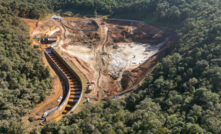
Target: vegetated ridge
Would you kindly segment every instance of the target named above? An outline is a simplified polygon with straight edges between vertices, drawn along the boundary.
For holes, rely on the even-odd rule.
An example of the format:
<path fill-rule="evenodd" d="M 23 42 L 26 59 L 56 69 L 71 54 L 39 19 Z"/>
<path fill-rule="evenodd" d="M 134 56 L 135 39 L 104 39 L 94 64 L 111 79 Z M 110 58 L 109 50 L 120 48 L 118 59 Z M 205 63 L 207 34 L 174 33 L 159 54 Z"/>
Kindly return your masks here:
<path fill-rule="evenodd" d="M 164 23 L 183 24 L 183 28 L 179 34 L 175 47 L 171 55 L 164 58 L 156 66 L 152 73 L 148 74 L 144 84 L 140 85 L 137 91 L 128 96 L 124 99 L 116 101 L 110 100 L 94 105 L 90 104 L 78 114 L 71 114 L 65 117 L 60 122 L 54 123 L 49 123 L 43 128 L 34 128 L 31 133 L 45 133 L 49 132 L 56 133 L 91 133 L 95 134 L 104 133 L 134 133 L 138 134 L 145 133 L 188 133 L 193 134 L 198 133 L 217 134 L 221 132 L 220 127 L 221 123 L 220 119 L 221 111 L 220 101 L 221 97 L 220 86 L 221 79 L 220 48 L 220 37 L 221 23 L 219 10 L 220 8 L 220 2 L 215 0 L 204 0 L 200 1 L 196 0 L 179 0 L 173 1 L 169 0 L 163 1 L 159 0 L 155 0 L 156 8 L 152 8 L 156 13 L 156 22 L 164 21 Z M 14 124 L 13 130 L 7 129 L 6 123 L 1 123 L 1 131 L 11 133 L 24 130 Z M 9 111 L 3 115 L 10 115 L 10 109 Z"/>
<path fill-rule="evenodd" d="M 52 88 L 52 79 L 50 76 L 50 71 L 48 67 L 45 67 L 42 58 L 42 51 L 32 48 L 28 28 L 25 23 L 16 16 L 14 12 L 9 7 L 0 5 L 0 13 L 1 11 L 0 20 L 0 83 L 0 133 L 18 133 L 17 130 L 22 130 L 21 128 L 23 125 L 22 118 L 20 117 L 27 115 L 34 105 L 39 103 L 43 101 L 50 92 Z"/>

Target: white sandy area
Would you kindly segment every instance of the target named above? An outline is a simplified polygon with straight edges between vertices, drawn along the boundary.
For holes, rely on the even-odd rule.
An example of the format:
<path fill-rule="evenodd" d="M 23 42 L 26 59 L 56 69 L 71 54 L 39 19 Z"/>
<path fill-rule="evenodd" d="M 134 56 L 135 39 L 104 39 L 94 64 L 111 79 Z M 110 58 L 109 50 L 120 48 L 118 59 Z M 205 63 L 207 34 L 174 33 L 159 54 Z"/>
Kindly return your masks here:
<path fill-rule="evenodd" d="M 119 75 L 118 73 L 125 69 L 127 69 L 130 67 L 136 67 L 140 64 L 147 60 L 158 51 L 158 47 L 157 49 L 155 46 L 147 44 L 137 43 L 133 42 L 135 43 L 124 43 L 118 44 L 119 48 L 117 49 L 118 50 L 109 48 L 108 50 L 111 50 L 108 52 L 110 55 L 112 60 L 108 63 L 110 63 L 108 69 L 109 70 L 113 73 L 117 75 Z M 112 47 L 111 45 L 110 47 Z"/>
<path fill-rule="evenodd" d="M 106 58 L 104 59 L 109 61 L 109 64 L 107 69 L 110 73 L 118 75 L 120 75 L 120 72 L 122 72 L 122 70 L 132 69 L 138 67 L 139 65 L 147 60 L 156 53 L 158 52 L 158 48 L 155 46 L 149 44 L 137 43 L 133 42 L 131 43 L 122 43 L 118 44 L 119 48 L 117 49 L 113 49 L 112 47 L 114 46 L 109 46 L 107 49 L 107 54 L 108 52 L 110 58 Z M 67 46 L 67 49 L 65 49 L 61 46 L 64 44 L 66 44 L 62 41 L 59 42 L 60 45 L 59 46 L 62 51 L 68 53 L 68 54 L 79 58 L 87 62 L 95 61 L 95 59 L 96 55 L 94 54 L 92 49 L 88 48 L 85 46 L 75 45 L 71 45 Z"/>
<path fill-rule="evenodd" d="M 59 48 L 64 52 L 68 53 L 68 54 L 79 58 L 85 61 L 93 60 L 94 56 L 95 57 L 92 53 L 91 49 L 86 47 L 75 45 L 72 46 L 72 45 L 67 46 L 67 49 L 65 49 L 61 46 L 65 43 L 62 41 L 60 41 L 59 44 L 60 47 Z"/>
<path fill-rule="evenodd" d="M 56 29 L 52 31 L 51 30 L 50 36 L 54 34 L 56 32 L 60 31 L 60 28 L 58 28 Z"/>

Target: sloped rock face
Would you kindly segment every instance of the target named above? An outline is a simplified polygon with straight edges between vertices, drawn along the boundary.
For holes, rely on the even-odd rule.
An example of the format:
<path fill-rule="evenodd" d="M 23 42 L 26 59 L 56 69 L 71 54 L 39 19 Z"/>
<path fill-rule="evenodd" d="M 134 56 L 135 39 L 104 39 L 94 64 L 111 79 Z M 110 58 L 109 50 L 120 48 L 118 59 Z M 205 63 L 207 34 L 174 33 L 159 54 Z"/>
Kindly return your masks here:
<path fill-rule="evenodd" d="M 158 53 L 154 55 L 145 62 L 143 63 L 138 67 L 131 70 L 124 71 L 123 75 L 122 76 L 121 82 L 122 88 L 122 92 L 128 91 L 129 90 L 135 86 L 140 83 L 140 81 L 146 77 L 146 75 L 152 71 L 157 63 L 165 56 L 171 52 L 173 48 L 173 44 L 175 43 L 176 33 L 175 33 L 171 36 L 175 36 L 172 39 L 165 43 L 164 47 L 162 47 L 162 48 Z"/>

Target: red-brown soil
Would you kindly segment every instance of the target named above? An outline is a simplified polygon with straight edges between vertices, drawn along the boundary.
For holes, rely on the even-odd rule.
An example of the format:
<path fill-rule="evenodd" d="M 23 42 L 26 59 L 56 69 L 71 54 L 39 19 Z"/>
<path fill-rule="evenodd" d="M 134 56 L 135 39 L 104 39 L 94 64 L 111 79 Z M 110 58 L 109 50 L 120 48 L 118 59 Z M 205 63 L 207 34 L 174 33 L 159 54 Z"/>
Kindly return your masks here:
<path fill-rule="evenodd" d="M 121 93 L 119 94 L 126 92 L 131 89 L 135 86 L 139 84 L 141 80 L 145 78 L 145 76 L 153 70 L 155 66 L 162 58 L 165 54 L 165 49 L 173 49 L 171 48 L 175 41 L 175 39 L 174 39 L 167 43 L 166 47 L 159 52 L 153 56 L 148 60 L 140 65 L 139 67 L 132 70 L 128 70 L 128 72 L 125 72 L 121 81 L 121 82 L 125 84 L 121 86 L 125 87 L 124 88 L 124 90 L 118 93 Z"/>
<path fill-rule="evenodd" d="M 49 26 L 53 29 L 60 28 L 60 31 L 52 36 L 58 36 L 58 44 L 55 49 L 62 49 L 62 56 L 65 57 L 65 60 L 70 61 L 85 75 L 89 83 L 95 81 L 94 88 L 90 91 L 83 97 L 94 98 L 98 100 L 103 98 L 116 87 L 118 87 L 116 93 L 121 93 L 129 90 L 140 82 L 154 67 L 166 53 L 164 53 L 164 48 L 170 48 L 174 42 L 170 40 L 174 40 L 176 36 L 176 34 L 173 30 L 165 28 L 152 26 L 142 22 L 118 20 L 110 19 L 89 19 L 67 20 L 63 20 L 60 22 L 56 21 L 51 22 L 47 21 L 39 21 L 38 25 L 34 25 L 34 22 L 30 21 L 30 29 L 34 30 L 33 33 L 38 34 L 46 34 L 49 30 Z M 108 61 L 109 55 L 105 54 L 109 48 L 107 47 L 121 42 L 125 43 L 134 42 L 138 42 L 150 44 L 154 46 L 160 43 L 165 39 L 172 37 L 169 41 L 166 41 L 163 46 L 158 53 L 152 56 L 149 60 L 145 61 L 141 64 L 136 66 L 136 68 L 129 69 L 123 73 L 123 78 L 121 76 L 117 79 L 109 73 L 107 69 L 109 64 Z M 81 46 L 86 48 L 90 48 L 95 56 L 93 60 L 85 60 L 81 58 L 77 55 L 74 56 L 67 52 L 69 51 L 69 46 Z"/>
<path fill-rule="evenodd" d="M 33 109 L 32 109 L 30 113 L 30 117 L 34 117 L 33 116 L 34 113 L 36 116 L 36 118 L 41 118 L 44 112 L 59 105 L 60 103 L 57 101 L 60 96 L 62 96 L 63 92 L 62 91 L 62 87 L 61 82 L 59 78 L 52 68 L 51 67 L 48 62 L 44 54 L 43 55 L 43 61 L 45 64 L 46 67 L 47 65 L 50 69 L 51 78 L 52 76 L 54 79 L 53 84 L 53 88 L 49 96 L 46 97 L 45 101 L 38 105 Z M 36 26 L 39 21 L 38 20 L 26 19 L 21 19 L 23 20 L 28 24 L 30 31 L 30 33 L 36 29 L 37 28 Z M 39 43 L 32 38 L 34 43 L 40 45 Z M 44 23 L 48 21 L 43 21 Z M 41 24 L 41 21 L 40 22 Z"/>

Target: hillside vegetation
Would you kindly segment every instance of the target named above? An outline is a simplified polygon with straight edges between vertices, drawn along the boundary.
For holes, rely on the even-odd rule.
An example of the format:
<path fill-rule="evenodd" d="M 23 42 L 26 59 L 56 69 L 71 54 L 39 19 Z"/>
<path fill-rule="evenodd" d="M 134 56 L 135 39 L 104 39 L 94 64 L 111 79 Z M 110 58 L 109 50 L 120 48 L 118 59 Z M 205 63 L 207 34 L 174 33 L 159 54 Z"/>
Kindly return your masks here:
<path fill-rule="evenodd" d="M 0 5 L 0 67 L 0 133 L 7 134 L 12 134 L 22 132 L 21 128 L 23 124 L 20 117 L 27 115 L 32 108 L 38 103 L 44 100 L 45 98 L 50 92 L 52 88 L 52 78 L 50 78 L 50 71 L 48 67 L 45 67 L 42 58 L 42 52 L 38 49 L 32 49 L 31 44 L 28 28 L 25 23 L 18 18 L 15 14 L 16 10 L 12 10 L 7 6 L 3 5 L 4 6 Z"/>
<path fill-rule="evenodd" d="M 54 123 L 47 123 L 44 128 L 34 128 L 32 131 L 33 134 L 50 132 L 54 134 L 79 134 L 83 133 L 88 134 L 124 134 L 128 133 L 137 134 L 161 134 L 165 133 L 178 134 L 195 134 L 199 133 L 204 134 L 217 134 L 221 133 L 221 68 L 221 47 L 220 43 L 221 39 L 221 23 L 220 4 L 219 0 L 135 0 L 113 0 L 109 1 L 103 0 L 77 0 L 49 1 L 51 0 L 24 1 L 20 0 L 17 5 L 28 3 L 27 5 L 36 5 L 40 11 L 41 4 L 45 4 L 48 10 L 56 10 L 64 8 L 84 8 L 94 13 L 95 8 L 99 12 L 103 12 L 111 14 L 124 13 L 129 13 L 134 11 L 147 12 L 155 12 L 156 22 L 162 22 L 176 24 L 182 24 L 183 28 L 180 31 L 172 54 L 162 59 L 151 73 L 146 77 L 145 81 L 135 92 L 123 99 L 114 101 L 110 100 L 94 105 L 89 103 L 79 114 L 70 114 L 64 117 L 61 121 Z M 10 55 L 8 48 L 2 45 L 9 61 L 13 59 Z M 12 132 L 5 128 L 7 123 L 2 123 L 1 126 L 5 132 Z M 36 78 L 45 80 L 48 75 L 39 76 L 39 72 Z M 15 118 L 16 116 L 12 114 L 9 109 L 7 113 L 1 116 L 8 115 Z M 4 44 L 10 44 L 5 35 L 3 39 L 8 41 Z M 0 97 L 5 96 L 4 92 L 9 90 L 1 92 Z M 4 79 L 11 83 L 10 79 Z M 51 82 L 45 82 L 45 86 Z M 28 6 L 30 10 L 34 7 Z M 28 73 L 23 74 L 28 77 Z M 23 26 L 18 27 L 22 30 Z M 11 87 L 16 91 L 17 88 Z M 32 60 L 31 63 L 37 63 Z M 20 47 L 24 43 L 20 43 Z M 13 103 L 12 106 L 18 103 Z M 33 87 L 31 89 L 38 89 Z M 42 62 L 38 62 L 38 65 Z"/>
<path fill-rule="evenodd" d="M 217 7 L 220 3 L 216 0 L 175 0 L 177 1 L 171 0 L 15 0 L 9 0 L 11 9 L 15 9 L 18 10 L 18 14 L 20 17 L 39 18 L 44 17 L 47 13 L 63 9 L 66 10 L 70 9 L 71 10 L 83 10 L 93 14 L 95 10 L 99 13 L 112 15 L 113 16 L 120 14 L 133 14 L 135 11 L 138 16 L 141 14 L 149 14 L 155 12 L 156 19 L 159 21 L 181 23 L 187 18 L 192 17 L 196 17 L 198 12 L 201 11 L 208 10 L 208 8 L 214 5 Z M 2 0 L 5 1 L 7 0 Z"/>

